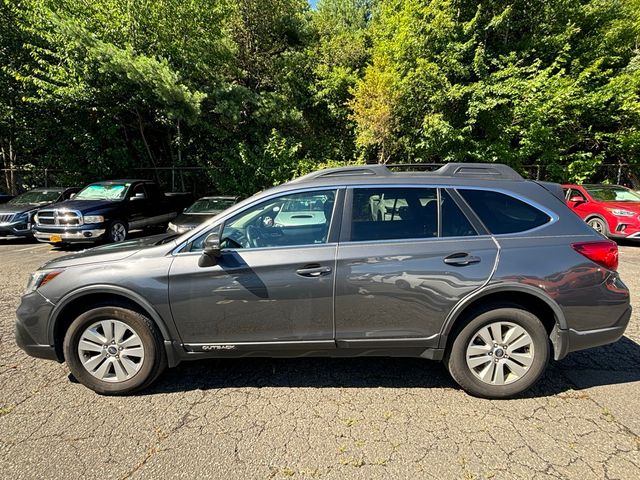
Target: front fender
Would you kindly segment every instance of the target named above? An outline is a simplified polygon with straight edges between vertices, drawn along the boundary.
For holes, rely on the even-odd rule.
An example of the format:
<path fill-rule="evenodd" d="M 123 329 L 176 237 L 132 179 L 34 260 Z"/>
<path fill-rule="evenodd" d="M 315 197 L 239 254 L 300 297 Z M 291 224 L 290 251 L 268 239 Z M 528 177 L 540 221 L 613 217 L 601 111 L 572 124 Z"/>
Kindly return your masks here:
<path fill-rule="evenodd" d="M 158 326 L 164 341 L 172 341 L 172 335 L 169 327 L 153 306 L 143 297 L 137 293 L 120 286 L 106 284 L 104 285 L 90 285 L 79 288 L 70 292 L 60 299 L 56 304 L 50 315 L 48 330 L 49 345 L 53 345 L 55 340 L 55 327 L 64 308 L 76 300 L 84 296 L 92 294 L 112 294 L 124 297 L 137 304 L 147 312 L 151 316 L 151 320 Z"/>

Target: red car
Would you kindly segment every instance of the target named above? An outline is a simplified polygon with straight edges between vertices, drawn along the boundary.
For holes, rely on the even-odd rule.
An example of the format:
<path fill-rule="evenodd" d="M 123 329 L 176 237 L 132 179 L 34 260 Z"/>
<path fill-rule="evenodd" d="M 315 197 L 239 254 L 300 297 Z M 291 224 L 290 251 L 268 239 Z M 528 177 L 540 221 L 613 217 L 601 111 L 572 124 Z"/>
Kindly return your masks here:
<path fill-rule="evenodd" d="M 640 238 L 640 196 L 627 188 L 616 185 L 588 184 L 582 185 L 562 184 L 567 205 L 597 231 L 608 237 L 617 238 Z"/>

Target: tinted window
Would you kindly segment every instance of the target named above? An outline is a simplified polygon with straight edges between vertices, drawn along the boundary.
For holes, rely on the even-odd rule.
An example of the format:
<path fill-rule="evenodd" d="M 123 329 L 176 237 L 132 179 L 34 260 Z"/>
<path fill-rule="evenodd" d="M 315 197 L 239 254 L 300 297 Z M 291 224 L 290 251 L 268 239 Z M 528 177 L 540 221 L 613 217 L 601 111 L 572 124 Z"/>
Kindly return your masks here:
<path fill-rule="evenodd" d="M 445 190 L 441 190 L 442 214 L 442 237 L 461 236 L 468 236 L 477 235 L 476 231 L 464 214 L 450 196 Z"/>
<path fill-rule="evenodd" d="M 437 219 L 437 196 L 436 189 L 404 188 L 356 188 L 353 192 L 353 204 L 351 234 L 351 240 L 358 241 L 437 237 L 438 224 Z"/>
<path fill-rule="evenodd" d="M 571 189 L 568 198 L 570 199 L 574 197 L 579 197 L 584 201 L 586 200 L 585 195 L 584 197 L 583 193 L 578 190 L 574 189 Z"/>
<path fill-rule="evenodd" d="M 156 184 L 152 183 L 146 183 L 145 186 L 146 191 L 149 198 L 161 198 L 162 194 L 160 190 Z"/>
<path fill-rule="evenodd" d="M 548 215 L 534 207 L 515 198 L 498 192 L 479 190 L 459 190 L 459 192 L 475 212 L 491 233 L 498 234 L 505 234 L 526 231 L 547 223 L 551 219 Z"/>
<path fill-rule="evenodd" d="M 56 201 L 60 195 L 60 191 L 48 191 L 38 190 L 24 193 L 14 198 L 7 203 L 9 204 L 18 205 L 25 204 L 29 204 L 50 203 Z"/>
<path fill-rule="evenodd" d="M 237 214 L 225 222 L 222 237 L 222 247 L 229 249 L 276 247 L 322 244 L 327 242 L 335 200 L 336 190 L 324 190 L 285 195 L 259 203 Z M 201 250 L 203 242 L 210 230 L 202 235 L 192 243 L 190 250 L 194 251 Z"/>

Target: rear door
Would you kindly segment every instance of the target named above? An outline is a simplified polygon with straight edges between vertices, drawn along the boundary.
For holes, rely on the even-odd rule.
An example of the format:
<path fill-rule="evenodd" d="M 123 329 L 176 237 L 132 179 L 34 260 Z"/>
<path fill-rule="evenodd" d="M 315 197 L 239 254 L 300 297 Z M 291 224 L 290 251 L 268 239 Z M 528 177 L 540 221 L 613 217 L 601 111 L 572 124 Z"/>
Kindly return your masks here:
<path fill-rule="evenodd" d="M 498 251 L 494 241 L 473 218 L 469 219 L 463 212 L 464 205 L 454 193 L 434 187 L 417 186 L 413 187 L 355 187 L 348 191 L 340 245 L 338 250 L 336 278 L 336 340 L 341 347 L 377 348 L 398 346 L 437 347 L 438 335 L 449 312 L 461 299 L 487 282 L 494 268 Z M 375 207 L 384 198 L 384 213 Z"/>

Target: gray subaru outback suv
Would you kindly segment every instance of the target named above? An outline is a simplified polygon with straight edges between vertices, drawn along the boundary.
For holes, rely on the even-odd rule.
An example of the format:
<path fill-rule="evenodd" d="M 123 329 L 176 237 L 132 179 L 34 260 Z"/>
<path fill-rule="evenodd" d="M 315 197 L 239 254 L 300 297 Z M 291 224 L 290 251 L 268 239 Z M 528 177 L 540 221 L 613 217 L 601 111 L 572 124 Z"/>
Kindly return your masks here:
<path fill-rule="evenodd" d="M 383 166 L 362 166 L 323 170 L 260 193 L 232 207 L 192 231 L 177 237 L 143 239 L 99 247 L 51 261 L 32 275 L 17 312 L 17 342 L 29 355 L 66 362 L 72 374 L 83 384 L 101 394 L 123 394 L 149 386 L 167 366 L 172 367 L 185 360 L 215 357 L 401 356 L 443 360 L 455 381 L 470 394 L 492 398 L 510 397 L 529 388 L 540 378 L 551 356 L 559 360 L 570 352 L 613 342 L 622 336 L 631 316 L 629 292 L 617 273 L 617 245 L 595 232 L 565 206 L 560 186 L 525 180 L 507 166 L 496 164 L 449 164 L 431 172 L 396 171 Z"/>

